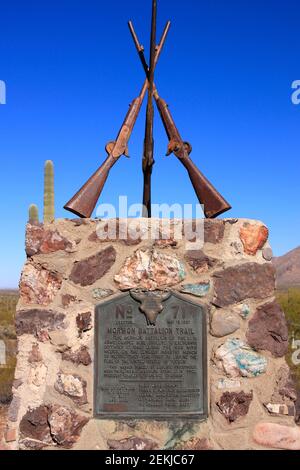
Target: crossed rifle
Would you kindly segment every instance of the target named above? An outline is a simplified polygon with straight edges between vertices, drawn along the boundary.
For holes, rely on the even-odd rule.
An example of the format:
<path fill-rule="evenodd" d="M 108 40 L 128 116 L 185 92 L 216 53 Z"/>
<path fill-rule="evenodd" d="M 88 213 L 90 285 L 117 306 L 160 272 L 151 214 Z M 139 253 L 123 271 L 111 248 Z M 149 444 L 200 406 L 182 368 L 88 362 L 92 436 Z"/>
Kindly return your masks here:
<path fill-rule="evenodd" d="M 214 218 L 232 208 L 191 160 L 190 155 L 193 147 L 187 142 L 183 141 L 173 119 L 167 103 L 160 97 L 154 82 L 154 71 L 166 40 L 171 23 L 167 22 L 160 41 L 158 45 L 152 48 L 150 60 L 151 64 L 149 68 L 144 55 L 144 47 L 140 44 L 131 20 L 128 25 L 146 75 L 146 79 L 138 97 L 133 100 L 115 141 L 108 143 L 105 148 L 108 155 L 105 161 L 100 167 L 63 208 L 83 218 L 90 218 L 99 198 L 112 167 L 122 155 L 128 156 L 128 143 L 147 90 L 149 91 L 149 98 L 152 104 L 152 95 L 154 98 L 169 140 L 167 156 L 173 153 L 186 168 L 198 199 L 203 208 L 206 218 Z M 144 198 L 143 203 L 146 210 L 144 216 L 151 217 L 151 179 L 152 167 L 154 163 L 153 156 L 153 116 L 151 121 L 148 114 L 149 101 L 148 101 L 143 165 L 144 179 Z M 153 0 L 152 21 L 152 37 L 156 27 L 156 0 Z"/>

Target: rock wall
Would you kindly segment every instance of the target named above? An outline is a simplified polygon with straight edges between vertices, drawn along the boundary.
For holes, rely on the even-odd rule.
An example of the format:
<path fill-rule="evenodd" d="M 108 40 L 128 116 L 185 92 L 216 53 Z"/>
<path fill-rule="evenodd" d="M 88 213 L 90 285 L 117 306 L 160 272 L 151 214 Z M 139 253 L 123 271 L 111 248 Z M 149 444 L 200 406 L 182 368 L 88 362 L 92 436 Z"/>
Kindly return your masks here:
<path fill-rule="evenodd" d="M 267 448 L 300 449 L 300 429 L 294 423 L 294 403 L 296 395 L 284 357 L 288 346 L 288 331 L 284 315 L 274 298 L 275 277 L 271 261 L 272 252 L 268 242 L 268 230 L 261 222 L 232 219 L 203 221 L 204 246 L 196 246 L 182 234 L 182 221 L 172 221 L 170 234 L 165 236 L 162 221 L 139 219 L 117 221 L 116 236 L 102 241 L 99 237 L 99 229 L 105 228 L 107 221 L 77 220 L 58 220 L 48 225 L 27 225 L 26 246 L 27 260 L 20 279 L 20 300 L 17 308 L 16 327 L 18 338 L 17 365 L 5 441 L 13 449 L 45 449 L 49 448 L 76 449 L 184 449 L 188 450 L 221 449 L 262 449 Z M 203 422 L 180 421 L 158 422 L 146 420 L 118 421 L 93 419 L 93 384 L 94 308 L 102 301 L 134 288 L 174 290 L 208 308 L 208 372 L 209 418 Z M 155 223 L 160 237 L 149 236 Z"/>

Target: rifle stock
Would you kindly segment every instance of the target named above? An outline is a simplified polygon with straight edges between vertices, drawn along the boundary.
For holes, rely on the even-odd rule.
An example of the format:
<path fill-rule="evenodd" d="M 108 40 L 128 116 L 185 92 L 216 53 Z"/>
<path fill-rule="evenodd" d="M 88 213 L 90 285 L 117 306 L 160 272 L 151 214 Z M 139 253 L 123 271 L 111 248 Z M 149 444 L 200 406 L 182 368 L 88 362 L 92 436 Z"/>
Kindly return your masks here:
<path fill-rule="evenodd" d="M 110 170 L 117 161 L 111 154 L 107 158 L 101 166 L 89 179 L 64 207 L 67 210 L 82 218 L 90 218 L 99 198 L 109 174 Z"/>
<path fill-rule="evenodd" d="M 214 218 L 231 209 L 230 205 L 209 181 L 191 160 L 189 156 L 188 147 L 191 151 L 191 146 L 187 143 L 183 141 L 176 126 L 168 107 L 167 103 L 162 99 L 159 96 L 155 88 L 154 94 L 155 100 L 170 142 L 167 155 L 174 153 L 186 169 L 187 170 L 195 192 L 200 203 L 203 207 L 204 213 L 207 218 Z"/>
<path fill-rule="evenodd" d="M 193 162 L 188 155 L 184 158 L 178 158 L 182 164 L 187 170 L 192 184 L 195 192 L 199 201 L 203 206 L 204 213 L 207 218 L 214 218 L 218 216 L 231 209 L 231 206 L 227 202 L 210 182 L 197 167 Z"/>

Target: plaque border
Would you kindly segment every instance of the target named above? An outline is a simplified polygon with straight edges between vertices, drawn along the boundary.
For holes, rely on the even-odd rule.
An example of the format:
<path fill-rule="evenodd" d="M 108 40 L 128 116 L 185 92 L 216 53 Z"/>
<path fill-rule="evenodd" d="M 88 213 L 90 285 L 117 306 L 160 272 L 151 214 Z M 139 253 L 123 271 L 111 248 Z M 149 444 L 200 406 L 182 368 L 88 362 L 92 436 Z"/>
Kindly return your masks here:
<path fill-rule="evenodd" d="M 94 331 L 94 366 L 93 370 L 94 374 L 93 381 L 93 418 L 101 420 L 153 420 L 157 421 L 178 420 L 183 420 L 204 421 L 208 419 L 208 366 L 207 362 L 208 358 L 207 349 L 207 329 L 208 307 L 202 304 L 191 300 L 180 294 L 176 291 L 170 290 L 171 295 L 183 301 L 191 304 L 197 307 L 201 310 L 202 329 L 203 333 L 202 344 L 202 350 L 203 384 L 203 412 L 168 412 L 164 413 L 138 412 L 96 412 L 97 393 L 96 372 L 99 367 L 99 341 L 96 340 L 99 338 L 99 315 L 97 313 L 97 309 L 102 306 L 108 305 L 119 299 L 130 297 L 130 291 L 116 295 L 111 299 L 99 303 L 95 306 Z"/>

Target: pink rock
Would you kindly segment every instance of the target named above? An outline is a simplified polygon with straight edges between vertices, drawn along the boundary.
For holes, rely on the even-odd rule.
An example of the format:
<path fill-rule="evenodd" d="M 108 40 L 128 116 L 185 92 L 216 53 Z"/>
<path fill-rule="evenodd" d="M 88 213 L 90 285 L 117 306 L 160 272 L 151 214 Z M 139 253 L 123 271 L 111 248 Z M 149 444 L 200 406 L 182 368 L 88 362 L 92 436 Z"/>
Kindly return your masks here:
<path fill-rule="evenodd" d="M 67 448 L 71 448 L 74 443 L 79 439 L 82 428 L 90 420 L 84 416 L 79 415 L 73 410 L 67 407 L 57 404 L 50 405 L 42 405 L 34 409 L 29 409 L 20 422 L 20 447 L 26 449 L 39 450 L 47 446 L 58 445 Z"/>
<path fill-rule="evenodd" d="M 49 271 L 41 266 L 30 263 L 27 263 L 23 270 L 20 283 L 20 294 L 22 301 L 28 304 L 32 304 L 49 305 L 53 300 L 60 289 L 62 284 L 62 277 L 57 273 Z"/>
<path fill-rule="evenodd" d="M 267 227 L 261 224 L 251 224 L 246 221 L 240 229 L 240 238 L 243 244 L 245 253 L 249 254 L 254 256 L 258 250 L 262 248 L 266 242 L 268 238 L 269 234 Z"/>
<path fill-rule="evenodd" d="M 256 443 L 266 447 L 282 449 L 291 450 L 300 450 L 300 428 L 296 427 L 291 427 L 278 424 L 274 423 L 258 423 L 255 428 L 253 433 L 253 437 Z"/>
<path fill-rule="evenodd" d="M 86 425 L 89 420 L 87 417 L 79 415 L 74 411 L 64 406 L 58 405 L 52 405 L 50 408 L 50 412 L 48 417 L 48 421 L 52 438 L 57 444 L 62 446 L 66 448 L 69 448 L 79 439 L 82 428 Z"/>
<path fill-rule="evenodd" d="M 45 229 L 43 225 L 34 225 L 28 224 L 26 232 L 26 252 L 28 256 L 32 256 L 36 254 L 46 254 L 62 250 L 71 251 L 75 251 L 76 243 L 70 241 L 61 235 L 57 230 L 53 230 Z"/>

